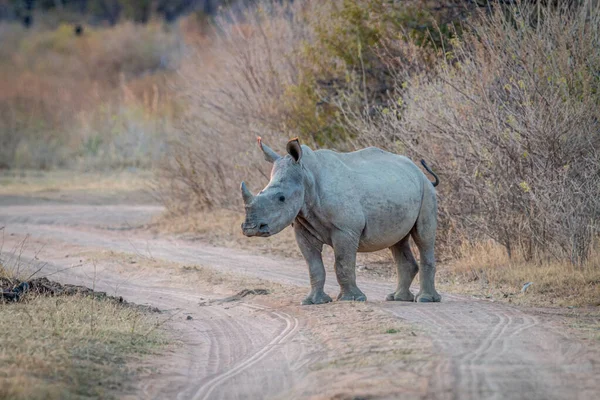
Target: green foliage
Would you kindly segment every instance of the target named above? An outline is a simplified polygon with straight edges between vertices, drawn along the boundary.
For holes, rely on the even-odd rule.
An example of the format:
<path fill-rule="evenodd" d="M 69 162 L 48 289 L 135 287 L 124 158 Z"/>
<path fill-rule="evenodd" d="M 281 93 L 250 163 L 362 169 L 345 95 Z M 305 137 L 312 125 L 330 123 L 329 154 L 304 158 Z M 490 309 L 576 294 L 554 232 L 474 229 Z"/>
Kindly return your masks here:
<path fill-rule="evenodd" d="M 385 23 L 394 23 L 394 7 L 386 7 L 388 1 L 377 0 L 359 1 L 343 0 L 340 6 L 335 6 L 331 16 L 331 23 L 317 26 L 316 31 L 318 41 L 316 46 L 322 46 L 328 55 L 342 59 L 347 68 L 360 67 L 363 54 L 371 51 L 382 39 L 385 35 Z"/>
<path fill-rule="evenodd" d="M 123 9 L 125 18 L 132 20 L 136 22 L 146 23 L 150 18 L 152 10 L 152 0 L 120 0 L 123 5 Z"/>
<path fill-rule="evenodd" d="M 390 73 L 390 65 L 401 63 L 403 68 L 411 68 L 417 57 L 433 63 L 432 49 L 442 48 L 442 42 L 448 42 L 458 30 L 453 28 L 451 22 L 459 20 L 464 15 L 437 11 L 420 2 L 400 2 L 385 0 L 340 0 L 323 7 L 319 16 L 309 22 L 314 25 L 314 40 L 300 48 L 304 61 L 300 67 L 300 76 L 297 83 L 289 88 L 286 94 L 286 127 L 302 138 L 320 145 L 339 144 L 349 137 L 339 121 L 340 113 L 339 106 L 341 102 L 359 114 L 370 113 L 374 107 L 385 105 L 394 94 L 394 81 L 397 77 Z M 407 54 L 407 46 L 417 46 L 419 55 Z"/>
<path fill-rule="evenodd" d="M 345 137 L 345 129 L 339 122 L 339 112 L 336 106 L 322 100 L 318 82 L 313 74 L 306 72 L 299 77 L 299 83 L 288 87 L 284 95 L 284 104 L 287 114 L 285 120 L 286 128 L 298 134 L 303 140 L 307 140 L 321 146 L 337 142 Z"/>

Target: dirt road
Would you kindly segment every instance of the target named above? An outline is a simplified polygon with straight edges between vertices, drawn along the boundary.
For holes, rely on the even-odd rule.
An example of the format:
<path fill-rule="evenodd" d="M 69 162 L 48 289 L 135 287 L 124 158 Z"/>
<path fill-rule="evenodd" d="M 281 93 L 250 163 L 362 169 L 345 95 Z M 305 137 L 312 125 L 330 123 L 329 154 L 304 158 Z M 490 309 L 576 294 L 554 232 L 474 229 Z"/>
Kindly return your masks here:
<path fill-rule="evenodd" d="M 159 360 L 151 361 L 151 372 L 142 377 L 133 398 L 222 399 L 263 398 L 309 398 L 546 399 L 600 399 L 600 356 L 598 343 L 574 339 L 555 318 L 541 313 L 524 311 L 505 305 L 444 293 L 442 304 L 388 303 L 382 301 L 395 283 L 359 277 L 359 284 L 370 300 L 366 304 L 344 303 L 305 307 L 297 306 L 309 283 L 303 260 L 281 259 L 153 234 L 135 228 L 162 211 L 157 205 L 92 205 L 9 197 L 0 197 L 0 227 L 4 226 L 3 255 L 19 252 L 23 259 L 30 258 L 33 264 L 46 263 L 43 272 L 63 281 L 91 286 L 123 296 L 126 300 L 155 306 L 167 311 L 169 329 L 180 343 Z M 235 285 L 259 285 L 280 287 L 270 296 L 250 296 L 234 302 L 215 301 L 235 293 Z M 329 270 L 326 290 L 333 295 L 338 294 L 334 276 Z M 221 278 L 205 279 L 209 270 L 217 271 Z M 217 280 L 229 281 L 229 285 L 213 284 Z M 202 266 L 201 273 L 195 273 L 194 265 Z M 397 322 L 399 329 L 386 329 Z M 144 259 L 155 266 L 145 267 Z M 20 246 L 27 235 L 27 246 Z"/>

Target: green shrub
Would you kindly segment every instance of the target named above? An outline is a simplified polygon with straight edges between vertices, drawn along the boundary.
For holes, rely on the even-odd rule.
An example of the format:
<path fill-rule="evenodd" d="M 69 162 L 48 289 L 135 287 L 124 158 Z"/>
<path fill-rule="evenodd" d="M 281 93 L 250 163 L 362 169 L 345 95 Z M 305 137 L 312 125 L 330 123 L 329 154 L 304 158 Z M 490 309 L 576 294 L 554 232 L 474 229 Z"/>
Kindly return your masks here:
<path fill-rule="evenodd" d="M 302 138 L 320 145 L 339 146 L 350 137 L 340 120 L 339 102 L 356 113 L 371 113 L 373 108 L 386 104 L 396 91 L 394 81 L 399 73 L 410 74 L 434 62 L 444 41 L 448 42 L 459 30 L 447 26 L 461 18 L 463 14 L 435 12 L 433 6 L 417 2 L 398 2 L 382 0 L 340 0 L 320 9 L 320 14 L 313 15 L 310 22 L 314 27 L 313 41 L 303 45 L 299 79 L 286 93 L 286 126 Z M 391 72 L 391 66 L 399 69 Z"/>

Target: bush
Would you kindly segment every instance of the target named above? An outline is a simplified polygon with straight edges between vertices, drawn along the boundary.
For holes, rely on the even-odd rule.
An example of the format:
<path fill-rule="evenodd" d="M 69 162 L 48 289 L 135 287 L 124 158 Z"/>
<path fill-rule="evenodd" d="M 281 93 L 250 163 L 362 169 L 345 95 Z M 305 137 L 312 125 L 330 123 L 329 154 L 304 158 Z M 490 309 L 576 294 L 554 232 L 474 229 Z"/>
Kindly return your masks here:
<path fill-rule="evenodd" d="M 170 155 L 161 172 L 168 207 L 172 210 L 208 207 L 227 207 L 240 204 L 239 185 L 245 179 L 255 190 L 268 176 L 268 165 L 258 153 L 255 138 L 260 135 L 274 148 L 283 149 L 289 130 L 285 128 L 285 115 L 282 111 L 287 88 L 296 81 L 299 54 L 295 52 L 303 40 L 309 40 L 310 30 L 304 19 L 312 6 L 297 2 L 292 5 L 265 2 L 262 7 L 249 9 L 240 14 L 233 11 L 226 12 L 216 20 L 214 35 L 208 40 L 204 38 L 188 37 L 188 42 L 196 44 L 195 51 L 183 60 L 180 73 L 183 78 L 177 90 L 185 96 L 188 111 L 178 125 L 178 132 L 170 142 Z"/>
<path fill-rule="evenodd" d="M 600 215 L 600 187 L 597 183 L 600 170 L 600 90 L 600 8 L 592 2 L 584 1 L 581 5 L 568 8 L 536 7 L 522 2 L 506 8 L 496 8 L 491 15 L 482 15 L 471 24 L 462 40 L 454 40 L 452 53 L 448 54 L 434 76 L 415 76 L 407 82 L 396 81 L 396 87 L 407 86 L 405 94 L 390 105 L 380 109 L 377 119 L 354 114 L 349 117 L 358 136 L 356 145 L 373 144 L 395 151 L 404 150 L 413 157 L 424 157 L 434 165 L 442 180 L 440 187 L 443 237 L 456 243 L 456 239 L 479 239 L 488 235 L 506 247 L 509 255 L 519 250 L 529 260 L 546 257 L 567 258 L 576 264 L 585 261 L 591 251 Z"/>
<path fill-rule="evenodd" d="M 263 164 L 254 144 L 255 136 L 260 135 L 274 148 L 281 149 L 290 137 L 299 136 L 305 143 L 318 147 L 347 148 L 347 134 L 336 99 L 342 96 L 354 111 L 384 103 L 393 89 L 393 78 L 387 66 L 402 64 L 406 72 L 417 70 L 433 55 L 433 51 L 423 49 L 409 39 L 414 29 L 399 34 L 399 26 L 415 6 L 381 0 L 362 0 L 358 2 L 339 0 L 332 2 L 296 2 L 263 1 L 257 6 L 240 12 L 228 11 L 216 19 L 214 35 L 209 42 L 188 36 L 187 41 L 195 44 L 196 52 L 182 62 L 181 73 L 183 77 L 181 89 L 190 108 L 178 135 L 172 142 L 170 161 L 165 165 L 164 174 L 169 208 L 239 204 L 239 182 L 248 179 L 255 189 L 268 175 L 268 165 Z M 388 57 L 384 61 L 378 53 L 385 53 Z"/>

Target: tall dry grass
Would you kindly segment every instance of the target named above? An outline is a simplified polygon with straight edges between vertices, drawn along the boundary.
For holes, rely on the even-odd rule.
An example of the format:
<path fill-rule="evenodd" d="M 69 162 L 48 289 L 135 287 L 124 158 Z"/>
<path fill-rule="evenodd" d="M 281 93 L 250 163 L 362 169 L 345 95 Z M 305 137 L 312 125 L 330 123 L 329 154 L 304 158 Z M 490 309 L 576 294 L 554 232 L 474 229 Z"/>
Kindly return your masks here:
<path fill-rule="evenodd" d="M 459 291 L 478 296 L 482 296 L 516 304 L 572 307 L 589 306 L 596 307 L 600 306 L 600 268 L 596 267 L 600 264 L 600 252 L 597 248 L 591 253 L 590 258 L 584 265 L 575 265 L 567 260 L 560 260 L 545 258 L 532 263 L 527 254 L 517 251 L 509 257 L 504 247 L 493 240 L 464 243 L 458 250 L 458 256 L 439 269 L 437 278 L 442 290 Z"/>
<path fill-rule="evenodd" d="M 295 82 L 298 74 L 299 47 L 303 40 L 309 40 L 311 28 L 306 19 L 312 10 L 321 7 L 318 3 L 297 2 L 293 4 L 280 4 L 276 2 L 262 2 L 258 7 L 239 12 L 226 12 L 217 19 L 210 40 L 198 40 L 197 36 L 188 37 L 188 42 L 195 46 L 195 50 L 182 61 L 180 72 L 182 79 L 179 91 L 184 96 L 188 111 L 178 125 L 178 133 L 170 142 L 171 149 L 170 156 L 163 168 L 162 181 L 165 186 L 167 204 L 171 210 L 210 207 L 228 207 L 239 204 L 238 190 L 240 181 L 247 180 L 255 190 L 268 179 L 268 165 L 262 162 L 255 145 L 255 136 L 263 136 L 270 145 L 281 148 L 286 140 L 283 112 L 286 89 Z"/>
<path fill-rule="evenodd" d="M 144 355 L 158 352 L 159 347 L 165 343 L 162 332 L 155 329 L 156 323 L 149 315 L 133 308 L 126 308 L 112 301 L 97 300 L 87 297 L 52 297 L 38 296 L 16 304 L 0 304 L 0 317 L 7 325 L 0 334 L 0 399 L 59 399 L 84 397 L 103 398 L 112 398 L 131 391 L 131 378 L 136 374 L 131 362 L 139 359 Z"/>
<path fill-rule="evenodd" d="M 63 24 L 54 29 L 25 30 L 16 24 L 2 23 L 0 29 L 3 43 L 0 52 L 0 159 L 2 167 L 29 168 L 74 167 L 91 168 L 104 168 L 151 165 L 164 151 L 164 132 L 170 130 L 170 124 L 179 107 L 168 87 L 167 81 L 174 72 L 181 49 L 176 32 L 166 30 L 159 24 L 136 25 L 126 22 L 110 29 L 86 27 L 82 36 L 76 36 L 71 25 Z"/>

